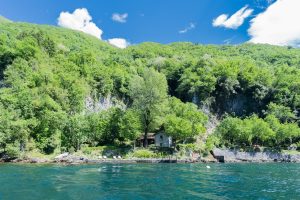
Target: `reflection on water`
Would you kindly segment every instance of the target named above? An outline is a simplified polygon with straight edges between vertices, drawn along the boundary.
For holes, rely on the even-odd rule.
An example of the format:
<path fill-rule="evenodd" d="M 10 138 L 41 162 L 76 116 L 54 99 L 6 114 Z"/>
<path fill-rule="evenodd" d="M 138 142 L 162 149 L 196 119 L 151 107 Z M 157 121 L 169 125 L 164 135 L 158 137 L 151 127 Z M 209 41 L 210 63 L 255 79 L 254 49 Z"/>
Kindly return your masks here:
<path fill-rule="evenodd" d="M 205 164 L 113 164 L 69 166 L 47 165 L 16 165 L 8 164 L 0 165 L 0 199 L 113 199 L 300 199 L 300 164 L 284 163 L 286 164 L 210 164 L 211 168 L 207 168 Z"/>

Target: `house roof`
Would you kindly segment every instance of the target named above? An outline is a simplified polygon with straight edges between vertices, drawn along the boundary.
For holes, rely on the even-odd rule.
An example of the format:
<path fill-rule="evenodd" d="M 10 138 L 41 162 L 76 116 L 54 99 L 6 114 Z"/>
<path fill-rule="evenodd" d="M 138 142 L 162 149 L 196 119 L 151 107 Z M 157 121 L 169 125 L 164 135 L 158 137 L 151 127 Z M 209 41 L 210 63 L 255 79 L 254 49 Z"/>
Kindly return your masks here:
<path fill-rule="evenodd" d="M 159 131 L 155 133 L 148 133 L 147 138 L 150 139 L 155 139 L 155 135 L 162 133 L 162 134 L 166 135 L 165 132 L 161 131 Z M 144 134 L 143 132 L 139 138 L 137 139 L 142 140 L 144 139 Z"/>
<path fill-rule="evenodd" d="M 155 138 L 155 134 L 157 133 L 148 133 L 147 138 L 150 139 L 154 139 Z M 144 133 L 142 134 L 141 135 L 139 138 L 141 140 L 145 139 L 144 138 Z"/>

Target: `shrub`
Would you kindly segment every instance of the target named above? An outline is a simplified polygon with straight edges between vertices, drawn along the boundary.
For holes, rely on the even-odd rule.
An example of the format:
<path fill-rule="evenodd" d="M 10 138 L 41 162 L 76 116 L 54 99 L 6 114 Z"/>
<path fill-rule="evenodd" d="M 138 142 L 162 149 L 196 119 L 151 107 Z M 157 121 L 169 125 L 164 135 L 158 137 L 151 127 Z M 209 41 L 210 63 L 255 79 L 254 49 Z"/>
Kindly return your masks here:
<path fill-rule="evenodd" d="M 68 149 L 68 150 L 70 154 L 73 154 L 75 152 L 75 148 L 73 146 Z"/>
<path fill-rule="evenodd" d="M 157 157 L 157 154 L 149 150 L 145 149 L 142 149 L 134 151 L 132 156 L 136 158 L 153 158 Z"/>
<path fill-rule="evenodd" d="M 209 135 L 206 140 L 205 147 L 205 151 L 208 152 L 212 150 L 213 150 L 214 147 L 219 145 L 220 143 L 220 138 L 215 134 L 211 134 L 213 135 Z"/>
<path fill-rule="evenodd" d="M 20 154 L 19 148 L 13 145 L 10 145 L 10 144 L 6 146 L 6 151 L 5 151 L 7 156 L 11 159 L 13 158 L 17 158 L 21 155 Z"/>
<path fill-rule="evenodd" d="M 92 150 L 88 148 L 85 148 L 81 151 L 85 154 L 86 154 L 90 155 L 92 152 Z"/>

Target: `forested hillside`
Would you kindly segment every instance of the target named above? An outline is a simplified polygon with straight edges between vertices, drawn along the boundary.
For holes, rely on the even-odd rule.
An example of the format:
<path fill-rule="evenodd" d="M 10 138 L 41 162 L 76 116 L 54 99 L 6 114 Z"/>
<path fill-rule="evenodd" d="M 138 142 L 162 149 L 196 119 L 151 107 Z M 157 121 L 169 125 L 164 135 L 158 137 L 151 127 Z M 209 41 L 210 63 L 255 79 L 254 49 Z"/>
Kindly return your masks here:
<path fill-rule="evenodd" d="M 134 140 L 142 134 L 146 137 L 148 133 L 161 129 L 174 138 L 177 143 L 194 143 L 197 138 L 208 143 L 202 149 L 210 149 L 213 145 L 230 147 L 235 146 L 247 147 L 257 145 L 286 149 L 289 145 L 300 146 L 299 112 L 300 108 L 300 49 L 265 45 L 244 44 L 235 46 L 225 45 L 202 45 L 182 42 L 165 45 L 154 43 L 147 43 L 131 46 L 125 49 L 119 49 L 84 33 L 56 27 L 12 22 L 0 18 L 0 151 L 8 151 L 16 153 L 36 149 L 45 154 L 75 150 L 79 150 L 82 146 L 117 145 L 132 145 Z M 214 115 L 221 123 L 207 139 L 206 133 L 207 123 Z"/>

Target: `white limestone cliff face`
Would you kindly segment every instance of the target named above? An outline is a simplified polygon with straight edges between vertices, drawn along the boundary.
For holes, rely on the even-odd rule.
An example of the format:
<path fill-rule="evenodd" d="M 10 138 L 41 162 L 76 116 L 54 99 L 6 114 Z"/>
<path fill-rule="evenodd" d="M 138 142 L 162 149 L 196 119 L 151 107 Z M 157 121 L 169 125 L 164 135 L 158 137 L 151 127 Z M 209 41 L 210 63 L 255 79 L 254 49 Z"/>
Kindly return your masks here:
<path fill-rule="evenodd" d="M 104 97 L 102 96 L 96 100 L 90 96 L 86 97 L 85 102 L 85 112 L 90 113 L 96 113 L 107 110 L 114 107 L 117 107 L 121 109 L 126 109 L 126 106 L 123 101 L 120 100 L 115 97 L 111 96 L 112 95 L 108 95 Z"/>

